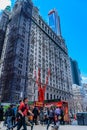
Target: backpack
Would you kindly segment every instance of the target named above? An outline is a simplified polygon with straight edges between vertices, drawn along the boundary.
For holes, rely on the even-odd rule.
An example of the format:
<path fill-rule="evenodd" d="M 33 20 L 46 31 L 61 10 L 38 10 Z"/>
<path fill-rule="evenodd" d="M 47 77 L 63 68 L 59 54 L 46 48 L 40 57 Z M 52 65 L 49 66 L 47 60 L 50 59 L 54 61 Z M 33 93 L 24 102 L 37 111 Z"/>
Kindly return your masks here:
<path fill-rule="evenodd" d="M 9 108 L 6 112 L 6 114 L 4 115 L 9 116 L 13 116 L 13 110 Z"/>

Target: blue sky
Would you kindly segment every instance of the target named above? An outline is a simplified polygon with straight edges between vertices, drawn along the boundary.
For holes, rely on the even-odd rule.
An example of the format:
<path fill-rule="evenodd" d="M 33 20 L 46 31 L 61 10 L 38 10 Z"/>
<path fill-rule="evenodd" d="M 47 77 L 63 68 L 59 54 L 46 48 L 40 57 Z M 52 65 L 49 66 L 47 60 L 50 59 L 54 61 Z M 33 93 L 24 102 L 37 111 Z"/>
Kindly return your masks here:
<path fill-rule="evenodd" d="M 83 76 L 87 76 L 87 63 L 86 59 L 87 59 L 86 55 L 87 49 L 87 0 L 33 0 L 34 4 L 38 7 L 40 11 L 40 15 L 46 20 L 44 21 L 48 21 L 48 16 L 47 16 L 50 9 L 56 8 L 60 17 L 61 25 L 62 36 L 63 36 L 66 41 L 66 42 L 68 49 L 70 57 L 71 57 L 77 61 L 79 65 L 80 70 Z M 12 0 L 13 3 L 14 0 Z"/>
<path fill-rule="evenodd" d="M 61 23 L 62 36 L 63 36 L 66 41 L 66 43 L 68 47 L 69 55 L 78 62 L 80 70 L 82 74 L 82 75 L 87 76 L 87 63 L 86 59 L 87 59 L 86 55 L 87 49 L 87 0 L 33 0 L 36 6 L 37 5 L 39 7 L 40 11 L 40 13 L 45 20 L 47 21 L 47 15 L 49 10 L 53 8 L 56 8 L 60 17 Z"/>

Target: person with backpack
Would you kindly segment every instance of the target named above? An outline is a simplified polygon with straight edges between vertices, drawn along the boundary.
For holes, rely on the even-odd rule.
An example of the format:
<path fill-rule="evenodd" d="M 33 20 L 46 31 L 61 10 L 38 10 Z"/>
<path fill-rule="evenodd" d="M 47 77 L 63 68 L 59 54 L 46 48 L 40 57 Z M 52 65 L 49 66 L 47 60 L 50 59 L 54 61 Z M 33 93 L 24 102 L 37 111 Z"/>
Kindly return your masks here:
<path fill-rule="evenodd" d="M 28 103 L 28 98 L 26 98 L 28 97 L 24 98 L 23 102 L 21 102 L 18 109 L 18 113 L 20 114 L 20 119 L 18 121 L 17 130 L 21 130 L 20 129 L 23 125 L 23 130 L 27 130 L 27 128 L 25 118 L 27 116 L 28 112 L 33 115 L 33 113 L 29 110 Z"/>
<path fill-rule="evenodd" d="M 33 112 L 34 115 L 33 120 L 33 121 L 35 124 L 35 125 L 39 124 L 37 122 L 37 118 L 39 114 L 38 110 L 39 109 L 35 106 L 32 112 Z"/>
<path fill-rule="evenodd" d="M 12 108 L 12 105 L 10 105 L 7 110 L 5 114 L 6 118 L 6 121 L 8 130 L 13 129 L 12 126 L 13 128 L 12 123 L 12 119 L 14 116 L 14 112 Z"/>

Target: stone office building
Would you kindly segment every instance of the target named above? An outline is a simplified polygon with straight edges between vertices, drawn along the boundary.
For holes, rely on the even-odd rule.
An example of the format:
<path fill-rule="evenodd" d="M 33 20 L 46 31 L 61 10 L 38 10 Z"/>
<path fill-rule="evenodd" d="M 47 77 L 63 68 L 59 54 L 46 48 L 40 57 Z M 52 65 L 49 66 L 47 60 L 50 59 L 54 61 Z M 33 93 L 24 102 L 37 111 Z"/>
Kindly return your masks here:
<path fill-rule="evenodd" d="M 70 66 L 70 62 L 66 45 L 64 40 L 61 36 L 57 36 L 42 18 L 39 14 L 39 12 L 38 8 L 34 6 L 32 2 L 29 0 L 23 0 L 19 1 L 19 0 L 15 3 L 15 5 L 9 17 L 9 22 L 7 28 L 4 44 L 3 52 L 1 58 L 2 62 L 1 66 L 0 85 L 2 96 L 2 100 L 5 102 L 9 101 L 10 102 L 14 102 L 18 101 L 21 97 L 28 96 L 30 101 L 34 101 L 38 99 L 38 88 L 35 81 L 35 70 L 37 74 L 38 72 L 38 68 L 42 69 L 41 70 L 41 81 L 44 85 L 46 81 L 46 77 L 48 69 L 50 69 L 51 74 L 49 78 L 49 81 L 45 95 L 45 99 L 56 99 L 69 100 L 72 96 L 72 86 Z"/>

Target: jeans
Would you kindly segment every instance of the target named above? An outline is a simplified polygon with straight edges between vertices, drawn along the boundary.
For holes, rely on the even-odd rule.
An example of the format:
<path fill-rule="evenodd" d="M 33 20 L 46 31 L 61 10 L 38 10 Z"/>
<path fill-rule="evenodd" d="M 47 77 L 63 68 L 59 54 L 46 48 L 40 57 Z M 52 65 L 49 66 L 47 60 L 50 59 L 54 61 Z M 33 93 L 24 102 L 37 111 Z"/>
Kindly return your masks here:
<path fill-rule="evenodd" d="M 54 122 L 54 126 L 55 125 L 55 121 L 54 118 L 50 118 L 48 119 L 47 130 L 48 130 L 49 127 L 52 122 Z"/>
<path fill-rule="evenodd" d="M 34 123 L 32 122 L 34 121 L 30 121 L 30 122 L 32 125 L 31 126 L 31 130 L 33 130 Z"/>
<path fill-rule="evenodd" d="M 21 130 L 20 129 L 23 125 L 23 130 L 27 130 L 26 122 L 25 121 L 25 117 L 20 117 L 22 118 L 18 121 L 17 130 Z"/>
<path fill-rule="evenodd" d="M 9 129 L 12 128 L 12 116 L 8 116 L 7 119 L 7 126 Z"/>
<path fill-rule="evenodd" d="M 34 115 L 33 120 L 33 121 L 37 126 L 37 115 Z"/>

